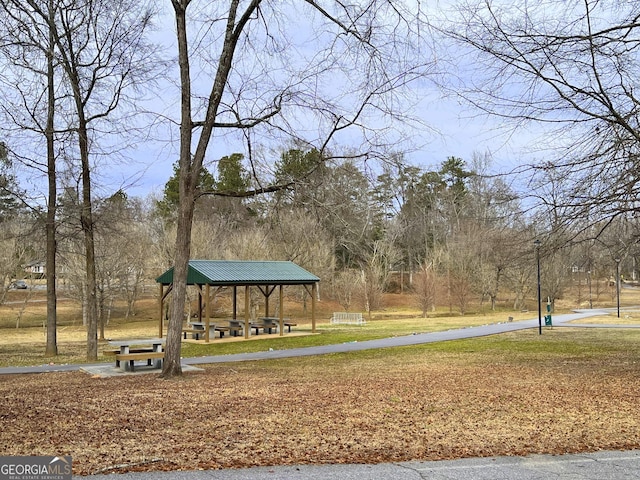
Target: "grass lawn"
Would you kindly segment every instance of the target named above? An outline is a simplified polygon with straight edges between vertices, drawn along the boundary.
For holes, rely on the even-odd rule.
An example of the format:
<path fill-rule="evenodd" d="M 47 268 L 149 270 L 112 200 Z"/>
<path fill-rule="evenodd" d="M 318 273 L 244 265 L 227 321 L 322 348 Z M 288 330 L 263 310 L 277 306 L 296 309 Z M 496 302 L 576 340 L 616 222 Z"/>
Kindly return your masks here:
<path fill-rule="evenodd" d="M 406 335 L 416 332 L 430 332 L 481 325 L 507 320 L 510 315 L 516 319 L 532 318 L 536 314 L 529 312 L 505 312 L 479 315 L 449 316 L 443 314 L 433 317 L 423 318 L 415 313 L 411 314 L 405 313 L 396 318 L 387 313 L 375 316 L 364 325 L 333 325 L 328 322 L 328 315 L 321 316 L 318 322 L 316 334 L 312 334 L 311 322 L 307 319 L 297 320 L 298 325 L 292 328 L 292 334 L 286 333 L 282 336 L 261 334 L 246 341 L 242 338 L 216 338 L 209 343 L 188 341 L 182 343 L 182 357 L 254 352 L 272 349 L 285 349 L 377 339 L 398 335 Z M 62 324 L 58 331 L 58 356 L 51 359 L 44 357 L 46 342 L 45 330 L 42 325 L 17 328 L 0 328 L 0 366 L 35 365 L 52 362 L 59 363 L 86 363 L 86 331 L 79 321 Z M 158 321 L 149 319 L 153 317 L 155 303 L 150 300 L 146 313 L 133 320 L 114 319 L 105 329 L 105 339 L 153 338 L 158 336 Z M 105 340 L 99 347 L 99 361 L 113 361 L 112 357 L 102 357 L 102 350 L 109 347 Z"/>
<path fill-rule="evenodd" d="M 144 470 L 178 470 L 311 463 L 371 463 L 421 459 L 425 460 L 497 455 L 515 455 L 640 448 L 640 329 L 545 328 L 541 337 L 535 329 L 487 337 L 416 346 L 309 357 L 203 366 L 204 371 L 165 381 L 154 374 L 99 379 L 80 372 L 0 376 L 0 450 L 6 455 L 72 455 L 74 474 Z M 314 336 L 308 320 L 299 320 L 293 336 L 261 335 L 252 339 L 216 339 L 210 343 L 184 342 L 182 352 L 184 356 L 232 353 L 336 343 L 455 328 L 536 317 L 536 312 L 451 316 L 444 314 L 425 319 L 407 310 L 381 312 L 363 326 L 332 326 L 325 311 Z M 52 361 L 44 357 L 43 305 L 22 310 L 21 328 L 15 328 L 15 305 L 0 306 L 0 365 L 29 365 Z M 82 362 L 85 356 L 85 332 L 73 306 L 62 303 L 58 335 L 60 353 L 55 363 Z M 152 301 L 147 309 L 141 309 L 135 322 L 115 317 L 105 331 L 109 339 L 158 336 Z M 623 322 L 640 323 L 640 313 L 629 311 L 621 315 Z M 622 323 L 614 314 L 589 320 L 600 323 Z"/>
<path fill-rule="evenodd" d="M 275 335 L 261 335 L 247 342 L 234 339 L 216 339 L 209 344 L 189 342 L 183 344 L 182 353 L 183 357 L 251 352 L 272 349 L 286 349 L 355 341 L 361 341 L 420 332 L 429 332 L 474 326 L 506 321 L 510 316 L 515 320 L 537 318 L 537 311 L 522 311 L 503 310 L 495 312 L 480 307 L 475 314 L 459 316 L 444 307 L 424 318 L 412 305 L 411 294 L 399 295 L 388 295 L 385 301 L 386 309 L 374 312 L 372 317 L 365 316 L 367 324 L 363 326 L 333 325 L 329 323 L 331 312 L 342 310 L 340 306 L 325 300 L 318 303 L 317 324 L 317 334 L 312 335 L 309 314 L 302 311 L 300 305 L 294 303 L 286 307 L 287 316 L 291 316 L 299 326 L 293 328 L 294 335 L 286 335 L 282 338 Z M 6 303 L 0 306 L 0 366 L 33 365 L 53 362 L 57 364 L 86 362 L 86 330 L 83 326 L 79 305 L 71 299 L 59 299 L 58 304 L 58 356 L 49 359 L 44 356 L 46 341 L 46 304 L 43 290 L 10 291 Z M 158 336 L 157 311 L 157 299 L 148 297 L 137 302 L 137 311 L 135 317 L 125 318 L 123 306 L 115 306 L 109 323 L 105 328 L 105 339 L 149 338 Z M 620 320 L 613 315 L 585 320 L 600 323 L 640 323 L 640 311 L 623 309 Z M 623 289 L 621 295 L 622 305 L 640 305 L 640 289 Z M 565 302 L 557 302 L 558 313 L 563 313 L 575 306 Z M 112 361 L 111 357 L 105 358 L 100 354 L 107 345 L 104 340 L 99 348 L 99 361 Z M 594 306 L 613 306 L 596 302 Z"/>
<path fill-rule="evenodd" d="M 309 463 L 370 463 L 419 459 L 439 459 L 478 456 L 576 452 L 603 449 L 639 449 L 640 443 L 640 330 L 559 328 L 546 330 L 542 337 L 535 330 L 436 344 L 311 357 L 205 366 L 203 371 L 171 380 L 161 380 L 155 375 L 95 379 L 81 372 L 0 377 L 0 449 L 6 455 L 72 455 L 74 474 L 139 470 L 170 470 Z"/>

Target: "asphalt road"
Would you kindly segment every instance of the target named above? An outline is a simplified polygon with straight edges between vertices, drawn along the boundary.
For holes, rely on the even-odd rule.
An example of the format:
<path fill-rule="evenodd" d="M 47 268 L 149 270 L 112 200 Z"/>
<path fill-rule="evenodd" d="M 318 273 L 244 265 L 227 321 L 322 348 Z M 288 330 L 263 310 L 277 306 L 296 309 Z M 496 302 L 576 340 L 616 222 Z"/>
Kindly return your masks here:
<path fill-rule="evenodd" d="M 446 461 L 424 461 L 391 463 L 372 465 L 313 465 L 262 467 L 233 470 L 213 470 L 197 471 L 132 473 L 89 476 L 90 480 L 550 480 L 625 480 L 640 479 L 640 450 L 632 451 L 604 451 L 589 453 L 556 456 L 546 455 L 537 455 L 525 457 L 500 457 L 474 458 Z M 73 476 L 75 480 L 88 477 Z"/>

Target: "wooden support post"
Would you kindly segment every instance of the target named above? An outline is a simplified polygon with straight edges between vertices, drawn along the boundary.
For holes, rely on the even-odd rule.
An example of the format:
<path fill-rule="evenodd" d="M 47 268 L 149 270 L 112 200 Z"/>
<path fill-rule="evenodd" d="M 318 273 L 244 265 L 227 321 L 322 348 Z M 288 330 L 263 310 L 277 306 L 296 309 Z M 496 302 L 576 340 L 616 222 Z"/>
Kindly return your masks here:
<path fill-rule="evenodd" d="M 250 298 L 250 288 L 247 284 L 247 286 L 245 286 L 245 314 L 244 333 L 245 339 L 249 339 L 250 326 L 249 322 Z"/>
<path fill-rule="evenodd" d="M 202 323 L 203 315 L 203 311 L 202 298 L 203 294 L 202 287 L 201 285 L 195 285 L 196 288 L 198 292 L 198 321 Z"/>
<path fill-rule="evenodd" d="M 312 333 L 316 333 L 316 320 L 315 318 L 316 304 L 317 284 L 313 282 L 312 287 L 312 304 L 311 308 L 312 326 Z"/>
<path fill-rule="evenodd" d="M 163 338 L 163 312 L 164 306 L 163 285 L 161 282 L 159 285 L 160 289 L 159 290 L 159 338 Z"/>
<path fill-rule="evenodd" d="M 233 312 L 232 317 L 234 320 L 237 319 L 237 286 L 234 285 L 233 288 Z"/>
<path fill-rule="evenodd" d="M 209 325 L 210 327 L 210 286 L 211 285 L 207 284 L 205 289 L 206 295 L 206 300 L 205 307 L 206 311 L 205 330 L 205 342 L 209 344 L 210 338 L 210 330 Z"/>
<path fill-rule="evenodd" d="M 284 322 L 283 295 L 283 286 L 279 284 L 279 330 L 280 336 L 283 336 L 284 328 Z"/>

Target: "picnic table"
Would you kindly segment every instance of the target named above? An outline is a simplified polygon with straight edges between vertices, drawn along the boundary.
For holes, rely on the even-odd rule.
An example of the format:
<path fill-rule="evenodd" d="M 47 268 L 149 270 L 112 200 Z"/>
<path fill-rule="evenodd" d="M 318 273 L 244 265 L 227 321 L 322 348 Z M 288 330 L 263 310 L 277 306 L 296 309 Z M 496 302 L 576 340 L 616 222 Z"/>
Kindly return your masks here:
<path fill-rule="evenodd" d="M 220 338 L 224 337 L 225 333 L 229 333 L 236 337 L 243 330 L 243 322 L 235 320 L 228 320 L 229 326 L 221 325 L 219 324 L 220 320 L 217 320 L 216 323 L 209 323 L 209 330 L 211 339 L 215 338 L 215 332 L 219 333 Z M 206 338 L 205 322 L 191 322 L 190 327 L 182 330 L 184 339 L 187 339 L 187 334 L 191 333 L 193 338 L 197 340 L 201 338 Z"/>
<path fill-rule="evenodd" d="M 261 329 L 265 332 L 271 334 L 273 329 L 274 334 L 276 332 L 279 324 L 279 318 L 275 317 L 258 317 L 258 323 L 251 324 L 251 328 L 255 329 L 256 336 L 258 333 L 259 329 Z"/>
<path fill-rule="evenodd" d="M 221 320 L 217 319 L 213 322 L 209 322 L 209 338 L 215 338 L 215 332 L 219 332 L 220 338 L 224 337 L 225 332 L 230 335 L 237 336 L 243 332 L 245 327 L 245 320 L 235 318 L 226 320 L 228 327 L 220 324 Z M 249 324 L 248 328 L 254 330 L 257 336 L 260 330 L 270 334 L 279 332 L 280 326 L 280 317 L 258 317 L 257 320 Z M 206 322 L 190 322 L 187 327 L 182 330 L 183 337 L 185 340 L 190 333 L 194 339 L 198 340 L 202 338 L 206 338 Z M 285 318 L 282 325 L 283 329 L 286 327 L 290 333 L 292 326 L 297 326 L 297 324 L 292 322 L 289 318 Z"/>
<path fill-rule="evenodd" d="M 186 340 L 187 333 L 191 333 L 194 339 L 206 338 L 206 322 L 191 322 L 186 329 L 183 329 L 183 335 Z M 209 323 L 209 333 L 211 339 L 215 336 L 216 326 L 214 323 Z"/>
<path fill-rule="evenodd" d="M 121 368 L 126 371 L 134 371 L 134 364 L 135 360 L 146 360 L 148 366 L 152 366 L 157 369 L 161 369 L 164 356 L 163 346 L 166 341 L 162 338 L 155 338 L 151 339 L 133 339 L 127 340 L 109 341 L 109 345 L 118 348 L 104 354 L 110 353 L 115 355 L 116 367 Z"/>
<path fill-rule="evenodd" d="M 272 333 L 271 330 L 277 331 L 280 326 L 280 317 L 259 317 L 258 319 L 262 324 L 258 326 L 269 333 Z M 289 332 L 291 332 L 291 326 L 297 326 L 297 323 L 292 322 L 289 318 L 283 318 L 283 327 L 287 327 Z M 257 335 L 257 329 L 256 332 Z"/>
<path fill-rule="evenodd" d="M 239 333 L 243 331 L 244 325 L 244 321 L 243 321 L 236 319 L 231 319 L 229 320 L 228 320 L 230 332 L 233 336 L 238 336 Z"/>

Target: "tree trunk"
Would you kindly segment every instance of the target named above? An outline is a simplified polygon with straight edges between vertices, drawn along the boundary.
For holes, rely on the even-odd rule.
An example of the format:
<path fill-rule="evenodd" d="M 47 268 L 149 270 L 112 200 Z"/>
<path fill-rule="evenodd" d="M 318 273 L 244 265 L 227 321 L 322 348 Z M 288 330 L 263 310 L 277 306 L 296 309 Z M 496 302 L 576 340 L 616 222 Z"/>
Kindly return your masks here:
<path fill-rule="evenodd" d="M 190 252 L 191 234 L 194 205 L 193 191 L 190 187 L 190 178 L 198 173 L 193 171 L 191 151 L 192 130 L 191 113 L 191 96 L 186 19 L 186 6 L 173 2 L 175 13 L 181 83 L 180 157 L 179 162 L 181 173 L 179 179 L 179 209 L 177 223 L 177 232 L 174 264 L 171 312 L 167 329 L 166 348 L 162 374 L 162 378 L 168 378 L 182 374 L 181 363 L 181 337 L 186 291 L 186 284 Z"/>
<path fill-rule="evenodd" d="M 180 233 L 176 240 L 176 250 L 174 263 L 172 300 L 171 305 L 171 312 L 167 330 L 166 349 L 162 377 L 166 378 L 182 375 L 181 362 L 181 335 L 186 295 L 186 283 L 190 253 L 190 239 L 194 204 L 192 203 L 180 209 L 177 227 Z"/>
<path fill-rule="evenodd" d="M 87 125 L 82 107 L 78 103 L 79 129 L 78 127 L 79 146 L 82 168 L 82 195 L 81 224 L 84 235 L 85 250 L 86 286 L 86 296 L 85 303 L 87 310 L 87 361 L 97 361 L 98 342 L 97 331 L 97 306 L 96 283 L 95 250 L 94 229 L 91 198 L 91 183 Z M 79 91 L 77 101 L 80 102 Z"/>
<path fill-rule="evenodd" d="M 65 71 L 69 85 L 73 93 L 73 99 L 78 122 L 75 132 L 78 136 L 78 147 L 81 164 L 82 192 L 82 202 L 80 216 L 80 222 L 84 237 L 85 253 L 85 280 L 84 285 L 86 289 L 85 301 L 87 325 L 87 360 L 92 361 L 97 360 L 98 343 L 97 338 L 97 307 L 94 228 L 91 197 L 91 179 L 89 149 L 88 124 L 85 108 L 87 99 L 83 97 L 83 91 L 82 76 L 79 72 L 79 68 L 87 67 L 78 63 L 79 59 L 74 56 L 74 52 L 65 48 L 53 21 L 47 17 L 50 22 L 50 29 L 61 56 L 61 64 Z M 72 44 L 71 31 L 65 31 L 64 35 Z"/>
<path fill-rule="evenodd" d="M 102 284 L 101 288 L 97 289 L 98 297 L 97 297 L 98 327 L 98 340 L 105 340 L 105 318 L 106 314 L 105 305 L 105 288 Z"/>
<path fill-rule="evenodd" d="M 186 19 L 186 11 L 190 0 L 172 0 L 175 14 L 181 89 L 181 112 L 179 165 L 180 169 L 179 184 L 179 206 L 173 280 L 173 301 L 167 334 L 165 358 L 162 377 L 167 378 L 182 373 L 180 364 L 181 334 L 183 320 L 188 266 L 190 252 L 192 225 L 195 202 L 196 187 L 208 145 L 214 129 L 218 110 L 227 82 L 240 32 L 260 3 L 259 0 L 252 1 L 242 17 L 242 25 L 235 24 L 239 0 L 231 0 L 227 22 L 227 27 L 216 74 L 207 103 L 205 120 L 200 128 L 200 133 L 195 151 L 192 156 L 191 150 L 194 126 L 191 116 L 191 84 Z"/>
<path fill-rule="evenodd" d="M 56 282 L 56 205 L 57 199 L 56 176 L 56 164 L 54 140 L 55 96 L 54 70 L 53 63 L 53 52 L 55 41 L 51 27 L 49 30 L 49 43 L 47 53 L 48 107 L 46 128 L 47 160 L 48 194 L 46 222 L 46 257 L 47 319 L 47 331 L 45 357 L 57 356 L 57 305 Z M 54 10 L 54 1 L 49 0 L 49 14 L 50 22 L 53 22 Z"/>
<path fill-rule="evenodd" d="M 491 310 L 494 311 L 496 310 L 497 298 L 499 291 L 500 287 L 500 283 L 502 272 L 502 267 L 497 267 L 496 269 L 495 282 L 493 288 L 493 290 L 490 294 L 491 306 Z"/>

